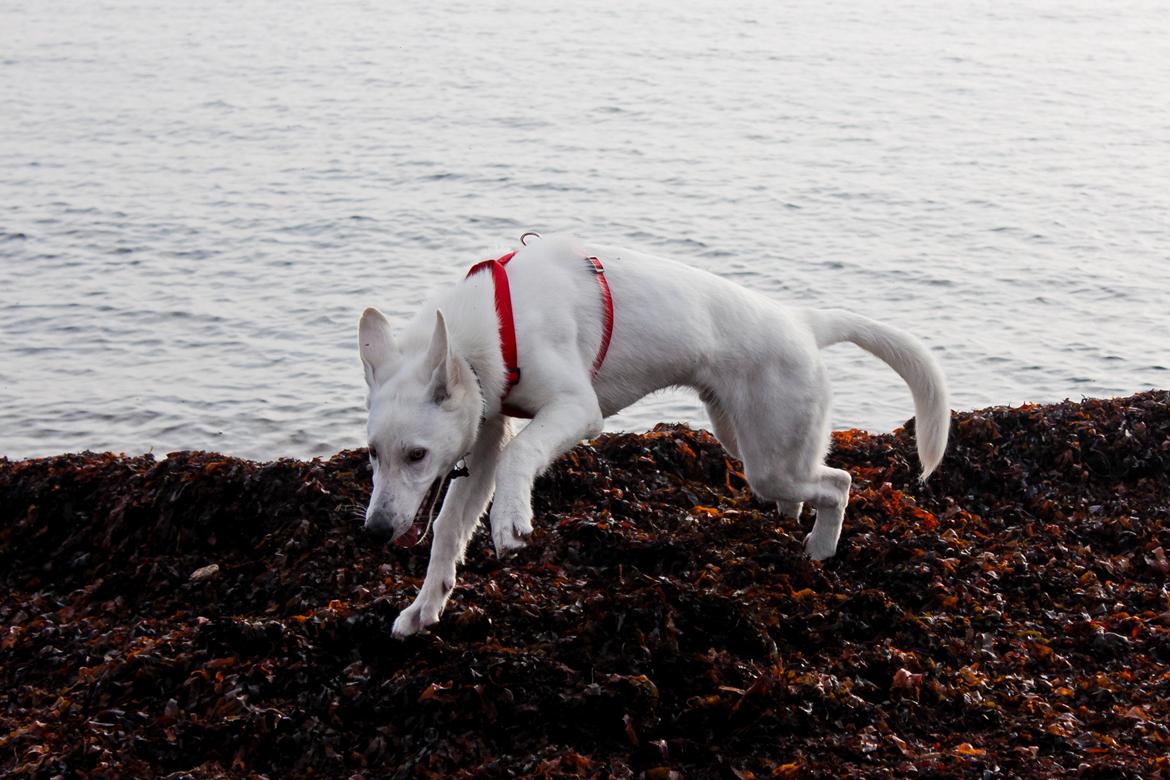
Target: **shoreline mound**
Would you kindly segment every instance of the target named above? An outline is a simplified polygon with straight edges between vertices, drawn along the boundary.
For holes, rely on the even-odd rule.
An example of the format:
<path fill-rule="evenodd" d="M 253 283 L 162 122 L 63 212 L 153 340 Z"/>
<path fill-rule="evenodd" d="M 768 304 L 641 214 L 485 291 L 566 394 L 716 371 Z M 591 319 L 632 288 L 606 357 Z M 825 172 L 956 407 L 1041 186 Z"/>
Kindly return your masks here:
<path fill-rule="evenodd" d="M 389 636 L 393 618 L 415 597 L 430 552 L 425 544 L 405 550 L 360 533 L 360 511 L 370 491 L 365 451 L 343 451 L 328 461 L 255 463 L 204 452 L 134 457 L 87 453 L 0 464 L 0 775 L 36 777 L 515 777 L 776 778 L 911 775 L 937 777 L 1170 777 L 1170 392 L 1150 392 L 1124 398 L 956 413 L 948 455 L 929 482 L 919 485 L 911 429 L 883 435 L 838 431 L 829 460 L 853 473 L 853 492 L 837 557 L 817 564 L 801 555 L 811 516 L 789 521 L 750 497 L 741 470 L 709 433 L 665 424 L 648 433 L 607 435 L 574 449 L 539 479 L 534 498 L 537 530 L 528 548 L 500 563 L 480 527 L 442 622 L 429 634 L 398 643 Z"/>

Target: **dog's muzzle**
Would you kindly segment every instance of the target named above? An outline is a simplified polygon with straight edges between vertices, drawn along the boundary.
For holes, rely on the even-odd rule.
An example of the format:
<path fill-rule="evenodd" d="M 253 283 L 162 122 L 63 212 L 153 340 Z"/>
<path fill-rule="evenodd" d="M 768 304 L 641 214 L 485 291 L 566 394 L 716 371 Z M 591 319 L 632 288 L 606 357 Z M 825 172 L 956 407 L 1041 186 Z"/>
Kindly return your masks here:
<path fill-rule="evenodd" d="M 424 495 L 415 513 L 408 523 L 395 523 L 393 513 L 385 509 L 372 507 L 368 509 L 364 529 L 379 536 L 388 537 L 397 545 L 406 547 L 415 545 L 424 537 L 432 524 L 437 506 L 451 477 L 446 475 L 435 480 Z"/>

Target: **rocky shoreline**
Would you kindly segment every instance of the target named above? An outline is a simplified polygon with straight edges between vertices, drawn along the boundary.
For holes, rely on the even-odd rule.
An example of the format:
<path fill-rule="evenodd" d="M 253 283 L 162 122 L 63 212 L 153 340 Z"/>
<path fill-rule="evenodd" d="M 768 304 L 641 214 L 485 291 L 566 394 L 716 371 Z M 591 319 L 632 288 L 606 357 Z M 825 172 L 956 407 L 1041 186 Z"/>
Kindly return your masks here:
<path fill-rule="evenodd" d="M 537 482 L 537 533 L 530 547 L 501 564 L 480 530 L 445 618 L 431 634 L 400 643 L 389 638 L 392 619 L 413 597 L 426 566 L 426 546 L 403 550 L 360 533 L 356 514 L 369 494 L 365 452 L 345 451 L 327 461 L 255 463 L 210 453 L 175 453 L 163 459 L 90 453 L 0 464 L 0 774 L 33 777 L 510 777 L 676 777 L 1005 776 L 1168 777 L 1170 766 L 1170 392 L 1149 392 L 1127 398 L 956 413 L 949 455 L 927 485 L 916 483 L 912 435 L 838 432 L 829 461 L 852 472 L 854 489 L 838 556 L 820 565 L 802 557 L 800 541 L 811 522 L 784 520 L 749 496 L 739 469 L 709 434 L 666 425 L 646 434 L 607 435 L 570 453 Z"/>

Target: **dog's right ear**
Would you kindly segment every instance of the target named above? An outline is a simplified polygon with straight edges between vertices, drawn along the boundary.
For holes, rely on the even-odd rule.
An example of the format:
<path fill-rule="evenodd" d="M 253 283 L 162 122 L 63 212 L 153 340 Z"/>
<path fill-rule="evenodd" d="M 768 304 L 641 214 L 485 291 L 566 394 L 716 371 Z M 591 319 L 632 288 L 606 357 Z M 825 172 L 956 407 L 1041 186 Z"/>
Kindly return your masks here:
<path fill-rule="evenodd" d="M 394 342 L 389 321 L 381 312 L 374 308 L 367 308 L 363 313 L 359 325 L 359 349 L 367 385 L 372 390 L 377 382 L 381 381 L 390 374 L 399 357 L 399 352 Z"/>

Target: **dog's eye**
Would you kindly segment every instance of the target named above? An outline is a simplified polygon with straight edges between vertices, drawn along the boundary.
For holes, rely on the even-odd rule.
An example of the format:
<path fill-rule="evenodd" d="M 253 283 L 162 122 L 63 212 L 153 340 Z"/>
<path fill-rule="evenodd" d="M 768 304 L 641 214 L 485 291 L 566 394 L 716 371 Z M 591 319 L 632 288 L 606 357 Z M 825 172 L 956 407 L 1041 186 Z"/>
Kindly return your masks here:
<path fill-rule="evenodd" d="M 368 447 L 369 457 L 374 460 L 377 460 L 378 456 L 377 450 L 374 445 L 370 444 Z"/>
<path fill-rule="evenodd" d="M 407 453 L 407 460 L 411 463 L 416 463 L 424 459 L 427 453 L 426 449 L 417 447 L 410 449 Z"/>

